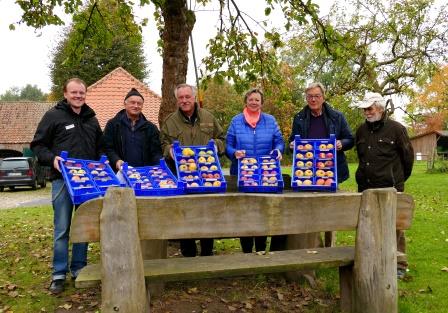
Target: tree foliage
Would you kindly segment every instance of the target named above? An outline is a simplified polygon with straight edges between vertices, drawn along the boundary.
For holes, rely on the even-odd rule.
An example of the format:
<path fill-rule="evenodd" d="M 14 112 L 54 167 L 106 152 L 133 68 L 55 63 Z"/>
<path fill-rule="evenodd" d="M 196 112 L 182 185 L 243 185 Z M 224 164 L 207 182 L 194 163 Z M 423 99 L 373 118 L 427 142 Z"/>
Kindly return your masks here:
<path fill-rule="evenodd" d="M 412 115 L 416 117 L 411 123 L 415 133 L 420 133 L 435 130 L 444 130 L 448 129 L 448 66 L 444 66 L 438 70 L 427 85 L 423 86 L 422 92 L 416 93 L 407 109 Z"/>
<path fill-rule="evenodd" d="M 329 40 L 326 50 L 313 27 L 303 27 L 296 29 L 283 54 L 284 60 L 293 66 L 297 82 L 302 84 L 307 80 L 320 80 L 327 86 L 331 95 L 341 95 L 348 94 L 356 97 L 368 90 L 387 95 L 408 93 L 419 83 L 430 77 L 440 62 L 446 62 L 448 49 L 448 10 L 447 5 L 425 0 L 416 1 L 398 0 L 389 1 L 371 0 L 347 0 L 337 2 L 330 11 L 330 15 L 326 17 L 327 33 Z"/>
<path fill-rule="evenodd" d="M 25 87 L 21 88 L 17 87 L 13 87 L 7 90 L 4 94 L 0 95 L 0 101 L 46 101 L 47 95 L 42 92 L 36 85 L 27 84 Z"/>
<path fill-rule="evenodd" d="M 73 16 L 73 22 L 70 28 L 66 29 L 64 37 L 57 46 L 54 52 L 53 62 L 50 66 L 52 82 L 52 92 L 54 97 L 58 98 L 62 96 L 62 87 L 65 81 L 71 77 L 80 77 L 89 85 L 95 82 L 111 71 L 118 67 L 122 67 L 138 79 L 142 80 L 146 78 L 147 73 L 144 54 L 142 46 L 142 36 L 129 11 L 114 0 L 102 0 L 91 3 Z"/>

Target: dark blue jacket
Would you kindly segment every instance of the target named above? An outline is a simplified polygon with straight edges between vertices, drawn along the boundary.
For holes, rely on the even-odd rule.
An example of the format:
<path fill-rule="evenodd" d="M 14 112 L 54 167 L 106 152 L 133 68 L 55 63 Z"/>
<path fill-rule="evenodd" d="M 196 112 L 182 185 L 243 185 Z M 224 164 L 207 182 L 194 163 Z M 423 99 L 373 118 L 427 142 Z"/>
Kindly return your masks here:
<path fill-rule="evenodd" d="M 255 128 L 254 128 L 247 123 L 242 112 L 233 118 L 228 129 L 226 141 L 226 154 L 232 162 L 230 172 L 231 175 L 237 175 L 237 160 L 234 153 L 238 150 L 246 150 L 246 155 L 251 156 L 264 155 L 269 154 L 272 150 L 277 149 L 283 154 L 284 148 L 284 143 L 278 124 L 273 116 L 262 112 L 260 118 Z"/>
<path fill-rule="evenodd" d="M 342 150 L 337 150 L 337 164 L 338 182 L 341 183 L 349 178 L 349 171 L 348 166 L 344 152 L 350 149 L 354 146 L 354 138 L 350 128 L 343 114 L 336 110 L 332 109 L 328 103 L 324 102 L 323 107 L 323 114 L 328 136 L 329 138 L 331 134 L 335 134 L 337 140 L 340 140 L 342 144 Z M 310 124 L 310 116 L 311 112 L 308 106 L 306 106 L 298 113 L 294 117 L 292 129 L 292 132 L 289 138 L 290 143 L 294 140 L 295 135 L 300 135 L 301 138 L 312 139 L 308 137 L 308 132 Z"/>

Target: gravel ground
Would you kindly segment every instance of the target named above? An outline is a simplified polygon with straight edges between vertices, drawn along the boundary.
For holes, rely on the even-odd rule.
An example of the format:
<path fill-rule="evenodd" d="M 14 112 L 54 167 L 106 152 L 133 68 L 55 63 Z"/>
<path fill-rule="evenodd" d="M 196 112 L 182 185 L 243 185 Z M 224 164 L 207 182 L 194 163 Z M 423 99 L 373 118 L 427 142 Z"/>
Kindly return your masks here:
<path fill-rule="evenodd" d="M 17 187 L 14 191 L 7 188 L 2 192 L 0 192 L 0 209 L 4 209 L 22 207 L 47 205 L 51 204 L 51 184 L 47 181 L 47 187 L 43 189 L 40 188 L 36 190 L 33 190 L 28 187 Z"/>

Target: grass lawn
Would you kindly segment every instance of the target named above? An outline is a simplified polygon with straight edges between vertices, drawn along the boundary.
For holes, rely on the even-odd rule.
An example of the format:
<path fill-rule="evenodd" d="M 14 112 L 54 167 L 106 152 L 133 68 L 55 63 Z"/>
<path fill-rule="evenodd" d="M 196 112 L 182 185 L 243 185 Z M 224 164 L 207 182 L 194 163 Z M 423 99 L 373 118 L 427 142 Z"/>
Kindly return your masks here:
<path fill-rule="evenodd" d="M 68 282 L 68 290 L 58 297 L 49 295 L 47 291 L 51 272 L 52 242 L 52 210 L 49 206 L 0 210 L 0 313 L 15 312 L 99 312 L 99 289 L 74 290 L 73 282 Z M 409 271 L 405 280 L 399 282 L 399 312 L 404 313 L 443 313 L 448 312 L 448 241 L 448 174 L 425 174 L 426 163 L 416 163 L 412 176 L 406 185 L 406 192 L 413 195 L 416 205 L 413 224 L 410 230 L 406 232 L 408 247 Z M 296 285 L 270 277 L 253 277 L 244 279 L 210 280 L 202 282 L 189 282 L 170 285 L 159 304 L 162 309 L 154 308 L 154 312 L 290 312 L 338 312 L 336 296 L 338 287 L 337 269 L 318 271 L 319 285 L 318 295 L 308 289 L 301 289 Z M 229 253 L 240 250 L 238 241 L 229 239 L 214 242 L 217 253 Z M 179 310 L 174 309 L 180 302 L 185 308 L 202 293 L 204 297 L 199 300 L 199 311 L 195 308 Z M 343 232 L 337 234 L 339 243 L 354 242 L 353 233 Z M 98 261 L 98 244 L 90 245 L 89 261 Z M 342 190 L 356 190 L 356 185 L 353 178 L 341 185 Z M 310 303 L 306 298 L 330 299 L 326 305 L 321 300 Z M 353 177 L 356 166 L 351 164 L 350 169 Z"/>

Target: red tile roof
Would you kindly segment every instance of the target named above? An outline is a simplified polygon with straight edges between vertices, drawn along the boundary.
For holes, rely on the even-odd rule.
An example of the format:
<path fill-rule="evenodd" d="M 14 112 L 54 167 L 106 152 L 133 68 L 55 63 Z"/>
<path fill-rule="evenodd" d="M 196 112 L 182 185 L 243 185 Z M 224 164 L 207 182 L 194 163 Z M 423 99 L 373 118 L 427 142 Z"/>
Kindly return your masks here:
<path fill-rule="evenodd" d="M 15 102 L 0 102 L 0 144 L 14 144 L 18 143 L 29 144 L 33 138 L 38 124 L 45 113 L 47 111 L 55 105 L 55 103 L 49 102 L 19 101 Z"/>
<path fill-rule="evenodd" d="M 124 108 L 123 104 L 124 98 L 131 88 L 136 88 L 143 96 L 145 101 L 144 102 L 143 113 L 146 118 L 158 126 L 158 114 L 161 102 L 161 97 L 157 94 L 148 88 L 145 84 L 134 77 L 120 66 L 92 85 L 87 88 L 86 103 L 93 108 L 96 113 L 101 126 L 104 130 L 105 125 L 109 119 L 113 118 L 117 112 Z"/>

